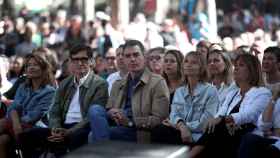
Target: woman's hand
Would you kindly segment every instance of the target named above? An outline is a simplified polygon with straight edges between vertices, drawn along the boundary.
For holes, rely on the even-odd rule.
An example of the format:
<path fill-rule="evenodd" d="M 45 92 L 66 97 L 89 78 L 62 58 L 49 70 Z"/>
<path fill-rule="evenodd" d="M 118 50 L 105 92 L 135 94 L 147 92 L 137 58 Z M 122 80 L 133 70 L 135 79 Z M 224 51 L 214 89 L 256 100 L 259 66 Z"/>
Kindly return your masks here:
<path fill-rule="evenodd" d="M 228 132 L 231 136 L 233 136 L 237 130 L 241 128 L 240 126 L 236 125 L 232 116 L 230 115 L 225 117 L 225 121 Z"/>
<path fill-rule="evenodd" d="M 193 142 L 191 131 L 187 128 L 188 127 L 184 125 L 180 127 L 181 138 L 183 143 L 188 143 L 188 144 Z"/>
<path fill-rule="evenodd" d="M 185 125 L 183 121 L 179 121 L 177 124 L 176 128 L 180 131 L 181 137 L 183 143 L 188 143 L 188 144 L 193 142 L 192 137 L 192 135 L 190 129 Z"/>
<path fill-rule="evenodd" d="M 163 126 L 164 125 L 170 127 L 176 128 L 170 121 L 168 118 L 162 121 Z"/>
<path fill-rule="evenodd" d="M 207 132 L 209 134 L 214 132 L 215 130 L 216 125 L 220 123 L 222 120 L 222 118 L 220 117 L 216 117 L 218 118 L 213 118 L 208 121 L 204 129 L 204 132 Z"/>

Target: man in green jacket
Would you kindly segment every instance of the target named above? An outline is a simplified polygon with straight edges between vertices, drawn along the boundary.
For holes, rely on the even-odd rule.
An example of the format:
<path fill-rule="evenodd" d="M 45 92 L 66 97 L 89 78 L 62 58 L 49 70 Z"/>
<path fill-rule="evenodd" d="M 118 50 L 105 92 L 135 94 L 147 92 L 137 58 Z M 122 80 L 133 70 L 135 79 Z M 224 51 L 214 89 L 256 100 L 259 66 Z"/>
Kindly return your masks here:
<path fill-rule="evenodd" d="M 83 45 L 77 45 L 70 50 L 70 63 L 72 75 L 62 81 L 57 90 L 53 103 L 49 112 L 49 128 L 41 128 L 33 129 L 21 135 L 20 139 L 22 146 L 24 157 L 33 157 L 36 148 L 43 147 L 48 143 L 47 148 L 48 148 L 58 155 L 62 155 L 66 153 L 66 151 L 73 150 L 79 147 L 87 142 L 88 134 L 90 130 L 89 123 L 87 117 L 89 107 L 93 105 L 105 106 L 108 98 L 108 87 L 106 81 L 102 79 L 91 71 L 90 65 L 92 54 L 90 47 Z"/>

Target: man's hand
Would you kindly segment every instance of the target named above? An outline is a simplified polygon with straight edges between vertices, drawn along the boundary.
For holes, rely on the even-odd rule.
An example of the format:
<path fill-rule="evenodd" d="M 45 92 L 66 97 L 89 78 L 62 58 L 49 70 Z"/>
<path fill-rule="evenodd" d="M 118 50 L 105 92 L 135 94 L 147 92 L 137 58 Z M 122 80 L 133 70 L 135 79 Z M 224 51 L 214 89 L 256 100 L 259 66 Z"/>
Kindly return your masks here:
<path fill-rule="evenodd" d="M 116 108 L 112 108 L 107 112 L 110 118 L 113 119 L 116 123 L 117 124 L 119 125 L 120 123 L 119 124 L 120 119 L 119 121 L 121 110 Z"/>
<path fill-rule="evenodd" d="M 117 118 L 116 118 L 118 121 L 119 125 L 128 126 L 129 120 L 124 114 L 122 111 L 118 113 L 117 114 Z"/>
<path fill-rule="evenodd" d="M 64 141 L 65 138 L 68 134 L 69 133 L 67 129 L 61 128 L 53 128 L 51 131 L 51 136 L 48 137 L 48 141 L 53 142 L 60 142 Z"/>
<path fill-rule="evenodd" d="M 108 112 L 108 115 L 117 123 L 115 124 L 126 126 L 128 125 L 129 119 L 126 117 L 121 109 L 112 108 L 112 110 L 111 108 Z"/>

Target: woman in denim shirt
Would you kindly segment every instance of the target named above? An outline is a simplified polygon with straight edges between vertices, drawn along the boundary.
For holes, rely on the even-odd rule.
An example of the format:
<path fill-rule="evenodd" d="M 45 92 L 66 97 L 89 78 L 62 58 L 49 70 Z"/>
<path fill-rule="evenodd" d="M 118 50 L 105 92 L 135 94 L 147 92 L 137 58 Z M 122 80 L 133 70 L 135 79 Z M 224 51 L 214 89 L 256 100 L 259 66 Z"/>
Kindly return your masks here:
<path fill-rule="evenodd" d="M 39 121 L 49 108 L 51 104 L 55 91 L 55 90 L 52 86 L 54 83 L 54 79 L 51 71 L 50 66 L 47 61 L 38 55 L 34 54 L 31 54 L 26 57 L 26 64 L 25 71 L 27 75 L 27 81 L 20 85 L 16 93 L 15 99 L 8 109 L 7 117 L 0 120 L 0 157 L 3 158 L 8 157 L 8 152 L 11 148 L 7 145 L 14 139 L 17 139 L 18 135 L 26 129 L 34 126 L 37 121 Z"/>
<path fill-rule="evenodd" d="M 152 137 L 154 142 L 162 143 L 181 144 L 191 144 L 197 140 L 201 136 L 203 132 L 203 128 L 208 119 L 214 117 L 216 112 L 219 101 L 217 89 L 213 86 L 205 82 L 206 76 L 206 69 L 205 64 L 202 57 L 199 53 L 195 52 L 191 52 L 186 55 L 183 64 L 183 71 L 185 79 L 185 84 L 177 89 L 174 96 L 171 106 L 170 121 L 166 121 L 159 127 L 152 132 Z"/>

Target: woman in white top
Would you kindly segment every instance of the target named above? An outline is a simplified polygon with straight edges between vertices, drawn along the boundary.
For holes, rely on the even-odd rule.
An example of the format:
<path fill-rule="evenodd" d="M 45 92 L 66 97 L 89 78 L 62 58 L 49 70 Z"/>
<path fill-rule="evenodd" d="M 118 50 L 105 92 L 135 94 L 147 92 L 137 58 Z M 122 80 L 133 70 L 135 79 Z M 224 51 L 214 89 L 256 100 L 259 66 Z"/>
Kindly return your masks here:
<path fill-rule="evenodd" d="M 207 157 L 236 157 L 238 147 L 240 143 L 242 136 L 249 132 L 253 131 L 257 123 L 258 117 L 265 108 L 271 97 L 271 92 L 267 89 L 263 87 L 263 81 L 261 71 L 261 66 L 258 58 L 252 55 L 248 54 L 241 54 L 236 58 L 235 63 L 234 78 L 236 83 L 240 90 L 236 92 L 234 91 L 230 92 L 226 98 L 222 106 L 219 110 L 214 119 L 209 120 L 204 133 L 197 142 L 195 147 L 191 148 L 190 157 L 196 157 L 200 156 Z"/>
<path fill-rule="evenodd" d="M 218 90 L 221 106 L 224 101 L 229 92 L 238 90 L 238 88 L 234 82 L 233 81 L 233 66 L 231 62 L 230 57 L 222 51 L 220 50 L 215 49 L 215 50 L 210 51 L 207 56 L 207 67 L 209 82 L 213 84 Z"/>

